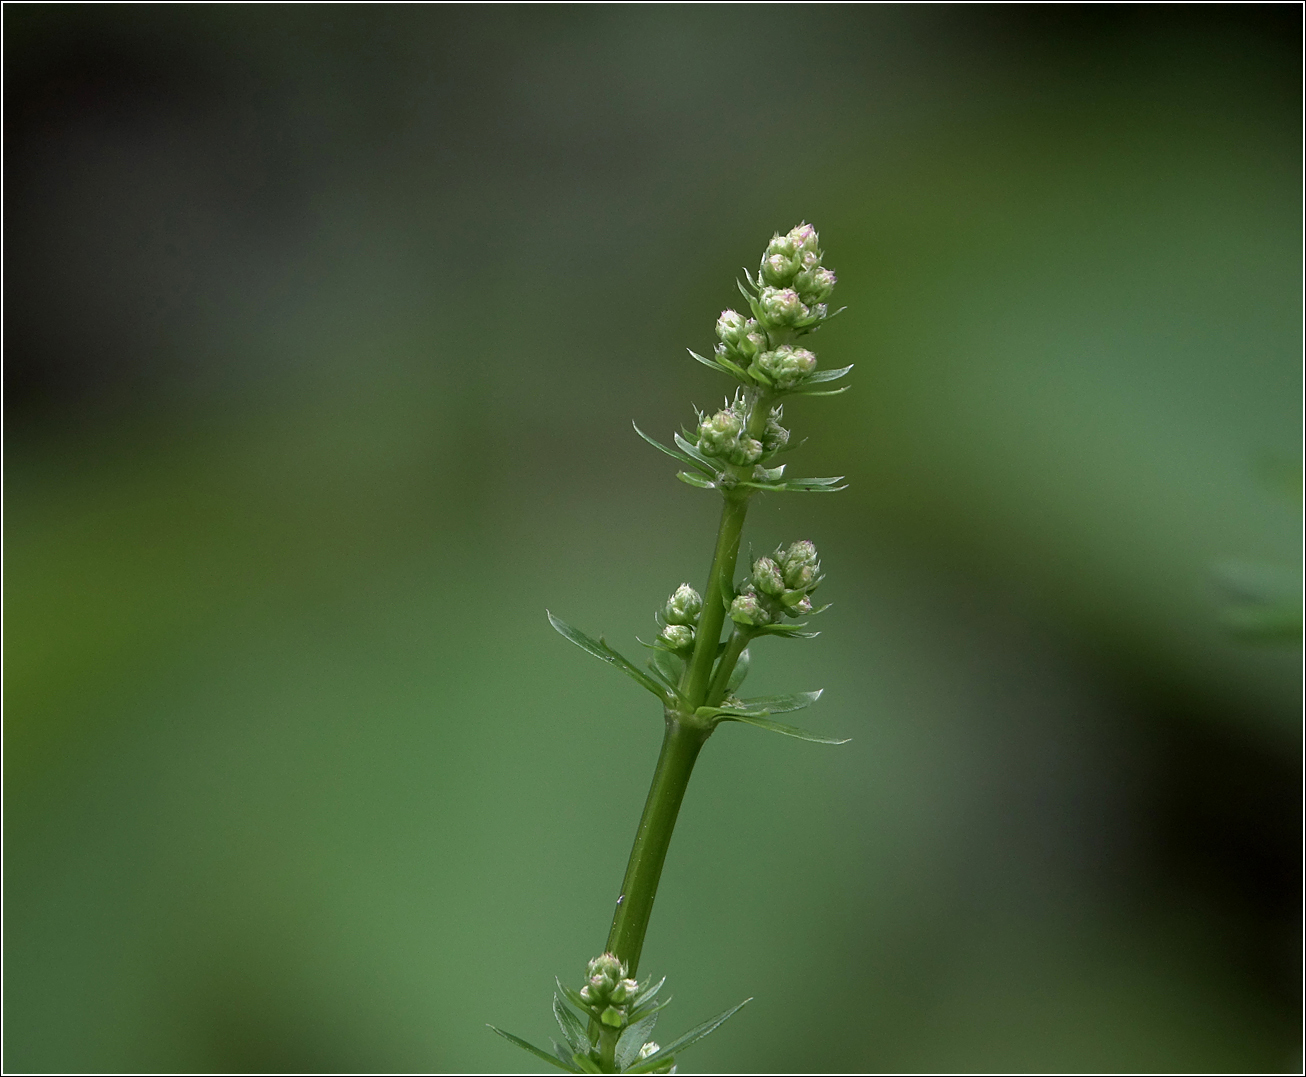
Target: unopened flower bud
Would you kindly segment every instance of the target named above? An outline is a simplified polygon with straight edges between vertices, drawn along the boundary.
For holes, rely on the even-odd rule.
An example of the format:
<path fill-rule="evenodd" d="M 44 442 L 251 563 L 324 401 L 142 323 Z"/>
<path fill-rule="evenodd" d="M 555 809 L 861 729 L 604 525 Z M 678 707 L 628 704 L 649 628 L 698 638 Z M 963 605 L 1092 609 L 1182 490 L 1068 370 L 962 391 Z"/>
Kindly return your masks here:
<path fill-rule="evenodd" d="M 785 596 L 786 600 L 784 604 L 788 613 L 795 617 L 808 615 L 812 613 L 814 607 L 810 599 L 807 595 L 800 592 L 790 592 L 790 594 L 798 593 L 802 596 L 796 601 L 791 603 L 787 601 L 788 595 Z"/>
<path fill-rule="evenodd" d="M 732 346 L 737 345 L 740 338 L 746 331 L 747 322 L 742 315 L 731 309 L 723 310 L 717 321 L 716 330 L 719 339 L 724 343 Z"/>
<path fill-rule="evenodd" d="M 730 462 L 738 465 L 747 466 L 755 464 L 762 456 L 764 449 L 761 441 L 748 437 L 740 438 L 738 443 L 729 455 Z"/>
<path fill-rule="evenodd" d="M 761 266 L 761 277 L 768 284 L 779 287 L 785 287 L 789 285 L 802 267 L 799 258 L 793 255 L 788 256 L 778 253 L 767 255 L 763 260 Z"/>
<path fill-rule="evenodd" d="M 786 549 L 778 553 L 777 559 L 787 566 L 791 564 L 801 564 L 816 565 L 819 559 L 817 550 L 813 543 L 807 540 L 800 540 L 794 542 Z"/>
<path fill-rule="evenodd" d="M 761 439 L 765 453 L 775 453 L 787 445 L 790 435 L 789 431 L 780 425 L 779 419 L 781 414 L 781 410 L 778 406 L 772 412 L 768 419 L 767 425 Z"/>
<path fill-rule="evenodd" d="M 750 319 L 746 325 L 746 330 L 736 344 L 736 349 L 746 360 L 750 360 L 766 348 L 767 342 L 756 320 Z"/>
<path fill-rule="evenodd" d="M 819 252 L 819 237 L 815 228 L 809 224 L 803 222 L 791 229 L 787 237 L 795 249 L 807 252 Z"/>
<path fill-rule="evenodd" d="M 760 627 L 770 623 L 771 618 L 762 605 L 757 595 L 747 593 L 739 595 L 733 600 L 729 612 L 731 618 L 737 623 Z"/>
<path fill-rule="evenodd" d="M 704 420 L 699 427 L 699 448 L 710 455 L 722 456 L 734 448 L 743 425 L 740 420 L 731 410 L 723 410 Z"/>
<path fill-rule="evenodd" d="M 649 1057 L 656 1053 L 660 1050 L 660 1046 L 654 1041 L 648 1041 L 642 1045 L 638 1053 L 638 1058 L 641 1060 Z"/>
<path fill-rule="evenodd" d="M 785 582 L 790 588 L 799 589 L 806 589 L 814 586 L 817 578 L 817 568 L 812 565 L 802 564 L 787 567 L 784 573 Z"/>
<path fill-rule="evenodd" d="M 676 624 L 669 624 L 660 631 L 659 637 L 666 646 L 673 650 L 684 650 L 692 646 L 694 641 L 694 629 L 688 625 Z"/>
<path fill-rule="evenodd" d="M 683 626 L 696 624 L 702 608 L 702 599 L 696 590 L 687 583 L 682 583 L 668 599 L 664 611 L 664 619 L 671 625 Z"/>
<path fill-rule="evenodd" d="M 622 979 L 617 984 L 611 993 L 610 1000 L 614 1005 L 621 1005 L 634 996 L 637 990 L 637 982 L 631 979 Z"/>
<path fill-rule="evenodd" d="M 769 322 L 776 325 L 790 325 L 806 317 L 809 312 L 802 302 L 797 292 L 790 288 L 763 287 L 759 292 L 758 302 L 764 317 Z"/>
<path fill-rule="evenodd" d="M 786 235 L 774 234 L 767 247 L 764 257 L 779 256 L 790 259 L 800 250 L 800 243 L 796 242 L 792 231 Z"/>
<path fill-rule="evenodd" d="M 820 266 L 809 270 L 805 269 L 794 278 L 793 287 L 798 291 L 803 302 L 810 307 L 815 304 L 826 300 L 830 297 L 837 279 L 832 271 Z"/>
<path fill-rule="evenodd" d="M 589 961 L 587 965 L 587 977 L 591 986 L 603 991 L 605 995 L 615 986 L 618 981 L 625 978 L 627 969 L 626 965 L 612 953 L 606 952 L 598 957 Z"/>
<path fill-rule="evenodd" d="M 780 569 L 770 557 L 761 557 L 754 562 L 752 570 L 752 580 L 759 591 L 772 596 L 779 596 L 785 589 L 784 582 Z"/>
<path fill-rule="evenodd" d="M 758 366 L 779 389 L 791 388 L 812 372 L 816 366 L 816 357 L 810 350 L 790 345 L 783 345 L 773 351 L 762 353 L 756 360 Z"/>

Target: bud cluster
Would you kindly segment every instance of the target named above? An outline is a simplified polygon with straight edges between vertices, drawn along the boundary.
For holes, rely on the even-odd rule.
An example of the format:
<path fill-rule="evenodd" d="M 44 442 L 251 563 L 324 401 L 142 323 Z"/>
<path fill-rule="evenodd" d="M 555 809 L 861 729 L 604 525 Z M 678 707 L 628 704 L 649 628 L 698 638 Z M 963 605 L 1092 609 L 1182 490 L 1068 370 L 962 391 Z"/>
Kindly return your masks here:
<path fill-rule="evenodd" d="M 821 582 L 820 565 L 816 549 L 810 541 L 802 540 L 792 544 L 786 549 L 780 546 L 771 557 L 761 557 L 754 561 L 750 576 L 740 588 L 730 607 L 730 616 L 737 624 L 760 627 L 779 622 L 782 616 L 798 617 L 812 613 L 813 607 L 809 596 Z"/>
<path fill-rule="evenodd" d="M 580 997 L 602 1024 L 614 1028 L 623 1028 L 628 1024 L 630 1006 L 634 999 L 638 988 L 636 981 L 627 977 L 627 966 L 611 953 L 605 953 L 587 963 L 587 983 L 579 990 Z"/>
<path fill-rule="evenodd" d="M 717 358 L 743 370 L 755 380 L 782 390 L 792 389 L 815 369 L 815 355 L 806 349 L 792 347 L 789 342 L 795 334 L 814 329 L 830 316 L 827 304 L 836 282 L 835 273 L 823 266 L 818 234 L 813 227 L 803 222 L 784 235 L 775 234 L 768 245 L 755 282 L 756 300 L 749 298 L 754 317 L 749 318 L 731 309 L 723 311 L 715 327 L 720 341 L 715 350 Z"/>
<path fill-rule="evenodd" d="M 687 651 L 693 647 L 698 619 L 702 609 L 702 600 L 696 589 L 684 582 L 668 599 L 660 617 L 664 625 L 659 635 L 660 642 L 672 651 Z"/>
<path fill-rule="evenodd" d="M 789 440 L 789 431 L 779 424 L 783 413 L 780 406 L 773 406 L 760 440 L 747 435 L 749 404 L 744 398 L 738 396 L 722 410 L 708 416 L 701 415 L 697 431 L 697 448 L 705 455 L 729 464 L 751 466 L 785 448 Z"/>

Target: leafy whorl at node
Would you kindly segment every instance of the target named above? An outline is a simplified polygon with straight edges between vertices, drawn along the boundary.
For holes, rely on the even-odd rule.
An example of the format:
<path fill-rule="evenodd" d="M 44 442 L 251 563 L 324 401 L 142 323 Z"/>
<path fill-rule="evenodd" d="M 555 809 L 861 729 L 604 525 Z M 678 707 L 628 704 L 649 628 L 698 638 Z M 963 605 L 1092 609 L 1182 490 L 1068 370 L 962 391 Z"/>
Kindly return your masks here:
<path fill-rule="evenodd" d="M 654 1001 L 666 980 L 653 981 L 651 977 L 637 983 L 627 976 L 627 967 L 614 954 L 606 953 L 588 962 L 585 984 L 577 991 L 556 980 L 558 992 L 554 997 L 553 1014 L 563 1036 L 563 1043 L 553 1042 L 553 1054 L 491 1025 L 493 1031 L 558 1069 L 574 1073 L 673 1073 L 677 1054 L 710 1034 L 752 999 L 736 1005 L 661 1047 L 651 1038 L 660 1012 L 671 1000 Z M 616 1042 L 606 1041 L 612 1052 L 612 1067 L 604 1067 L 603 1034 L 616 1035 Z M 593 1023 L 588 1026 L 567 1006 L 567 1002 Z"/>

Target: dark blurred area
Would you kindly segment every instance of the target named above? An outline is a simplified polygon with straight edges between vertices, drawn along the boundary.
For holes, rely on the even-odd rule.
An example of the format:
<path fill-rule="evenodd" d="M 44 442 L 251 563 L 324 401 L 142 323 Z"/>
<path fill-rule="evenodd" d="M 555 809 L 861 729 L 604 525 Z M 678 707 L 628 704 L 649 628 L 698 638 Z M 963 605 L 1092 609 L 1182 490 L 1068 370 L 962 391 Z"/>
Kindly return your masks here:
<path fill-rule="evenodd" d="M 5 1069 L 12 1071 L 530 1071 L 485 1021 L 545 1042 L 553 974 L 575 980 L 602 943 L 661 734 L 656 705 L 549 631 L 545 606 L 632 655 L 670 589 L 705 577 L 717 511 L 713 496 L 681 485 L 628 425 L 662 436 L 729 389 L 684 353 L 711 347 L 713 321 L 774 230 L 816 223 L 847 310 L 816 339 L 823 366 L 857 363 L 850 394 L 792 403 L 793 473 L 849 476 L 837 498 L 763 497 L 750 514 L 753 547 L 810 536 L 829 571 L 822 637 L 754 656 L 758 691 L 828 690 L 807 724 L 855 738 L 827 749 L 731 726 L 706 748 L 673 844 L 643 962 L 674 987 L 661 1040 L 752 994 L 744 1012 L 682 1062 L 688 1071 L 1301 1072 L 1301 646 L 1240 638 L 1221 622 L 1220 565 L 1237 561 L 1300 586 L 1300 500 L 1264 476 L 1293 470 L 1301 444 L 1301 9 L 1294 5 L 541 7 L 37 5 L 5 6 Z"/>

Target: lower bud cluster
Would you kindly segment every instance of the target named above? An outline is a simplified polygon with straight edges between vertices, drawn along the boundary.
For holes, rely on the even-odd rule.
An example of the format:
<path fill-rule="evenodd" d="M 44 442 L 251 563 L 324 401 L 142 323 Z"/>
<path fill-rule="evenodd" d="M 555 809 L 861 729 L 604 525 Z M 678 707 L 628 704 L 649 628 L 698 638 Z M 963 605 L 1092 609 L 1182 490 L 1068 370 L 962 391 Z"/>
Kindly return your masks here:
<path fill-rule="evenodd" d="M 810 541 L 800 540 L 787 548 L 779 547 L 771 557 L 760 557 L 753 562 L 750 577 L 742 584 L 730 607 L 730 616 L 737 624 L 759 628 L 779 622 L 782 616 L 798 617 L 813 613 L 810 595 L 822 580 L 818 555 L 815 547 Z"/>
<path fill-rule="evenodd" d="M 636 981 L 626 977 L 627 966 L 611 953 L 605 953 L 587 963 L 587 983 L 580 989 L 579 995 L 601 1023 L 613 1028 L 623 1028 L 628 1024 L 630 1007 L 639 989 Z"/>
<path fill-rule="evenodd" d="M 702 600 L 696 589 L 684 582 L 668 599 L 658 621 L 663 625 L 658 640 L 667 648 L 674 651 L 689 651 L 694 645 L 695 631 L 702 608 Z"/>

